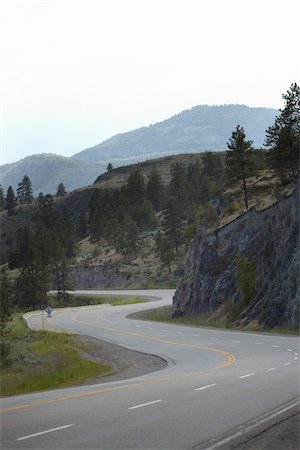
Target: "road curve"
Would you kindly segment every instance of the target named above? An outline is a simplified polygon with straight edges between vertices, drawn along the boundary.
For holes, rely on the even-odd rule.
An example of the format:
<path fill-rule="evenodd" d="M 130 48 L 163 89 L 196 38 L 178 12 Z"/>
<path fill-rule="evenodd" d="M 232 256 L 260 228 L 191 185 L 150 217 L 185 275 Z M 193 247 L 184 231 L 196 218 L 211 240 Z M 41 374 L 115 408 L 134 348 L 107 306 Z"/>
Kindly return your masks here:
<path fill-rule="evenodd" d="M 1 409 L 2 449 L 155 449 L 219 448 L 223 436 L 229 436 L 248 427 L 252 423 L 280 410 L 294 405 L 299 393 L 299 338 L 279 335 L 237 332 L 127 319 L 129 313 L 170 304 L 174 290 L 154 290 L 150 291 L 101 291 L 101 293 L 151 296 L 156 302 L 115 307 L 105 306 L 82 308 L 72 308 L 62 311 L 56 310 L 49 321 L 64 329 L 111 341 L 132 349 L 160 356 L 168 361 L 168 368 L 132 379 L 17 396 L 1 399 Z"/>

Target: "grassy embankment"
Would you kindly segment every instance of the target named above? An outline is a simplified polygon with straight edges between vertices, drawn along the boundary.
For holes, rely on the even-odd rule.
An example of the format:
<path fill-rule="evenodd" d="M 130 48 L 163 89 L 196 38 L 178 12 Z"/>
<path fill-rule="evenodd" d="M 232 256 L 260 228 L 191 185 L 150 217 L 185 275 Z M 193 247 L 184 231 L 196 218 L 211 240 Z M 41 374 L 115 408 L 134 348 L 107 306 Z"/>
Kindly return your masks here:
<path fill-rule="evenodd" d="M 58 299 L 56 295 L 52 293 L 48 295 L 48 300 L 51 307 L 56 308 L 62 307 L 64 306 L 69 307 L 84 306 L 104 304 L 109 304 L 113 306 L 118 306 L 128 304 L 142 303 L 147 301 L 147 299 L 142 298 L 134 296 L 124 296 L 101 294 L 80 294 L 72 293 L 68 296 L 66 301 L 64 303 Z"/>
<path fill-rule="evenodd" d="M 145 311 L 136 314 L 136 318 L 143 320 L 166 322 L 174 324 L 188 325 L 198 327 L 210 327 L 231 329 L 235 331 L 255 332 L 259 331 L 261 333 L 265 332 L 267 333 L 299 335 L 299 330 L 295 330 L 282 327 L 283 328 L 264 328 L 256 323 L 245 327 L 241 327 L 234 326 L 226 316 L 222 318 L 215 318 L 216 314 L 210 312 L 188 317 L 187 316 L 177 317 L 171 317 L 172 306 L 168 306 L 162 308 Z"/>
<path fill-rule="evenodd" d="M 1 379 L 0 392 L 3 396 L 64 387 L 81 384 L 90 379 L 96 379 L 111 372 L 111 367 L 107 364 L 100 364 L 80 357 L 83 352 L 87 354 L 95 349 L 95 345 L 90 343 L 83 343 L 78 336 L 62 333 L 34 331 L 27 327 L 20 313 L 16 313 L 9 324 L 11 351 L 10 357 L 12 366 L 0 370 Z M 75 306 L 91 304 L 108 303 L 115 305 L 142 302 L 147 300 L 134 297 L 120 297 L 88 294 L 90 295 L 72 295 L 69 300 L 68 306 Z M 51 295 L 48 302 L 55 307 L 56 296 Z"/>

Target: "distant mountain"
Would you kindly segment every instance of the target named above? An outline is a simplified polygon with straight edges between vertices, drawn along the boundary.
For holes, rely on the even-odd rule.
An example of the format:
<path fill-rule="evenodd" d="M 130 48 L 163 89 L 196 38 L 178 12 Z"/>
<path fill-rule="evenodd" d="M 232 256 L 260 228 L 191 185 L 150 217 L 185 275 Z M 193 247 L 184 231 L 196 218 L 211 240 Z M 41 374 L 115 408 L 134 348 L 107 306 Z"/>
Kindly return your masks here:
<path fill-rule="evenodd" d="M 96 178 L 106 170 L 108 162 L 112 162 L 114 167 L 181 153 L 195 153 L 207 150 L 225 150 L 232 132 L 238 124 L 244 127 L 247 139 L 253 140 L 255 148 L 262 147 L 265 137 L 265 131 L 273 122 L 279 110 L 263 108 L 251 108 L 244 105 L 233 105 L 213 106 L 201 105 L 182 112 L 162 122 L 125 133 L 116 135 L 100 144 L 80 152 L 69 158 L 64 157 L 53 154 L 38 154 L 27 157 L 15 163 L 0 166 L 1 183 L 5 191 L 10 184 L 15 189 L 26 173 L 32 181 L 34 194 L 42 193 L 55 193 L 59 183 L 63 182 L 68 191 L 93 183 Z"/>
<path fill-rule="evenodd" d="M 87 162 L 99 162 L 104 165 L 110 161 L 115 166 L 137 162 L 143 160 L 171 154 L 198 152 L 209 150 L 225 150 L 232 132 L 238 124 L 244 127 L 247 139 L 253 140 L 254 146 L 258 148 L 262 146 L 265 139 L 265 131 L 273 122 L 279 110 L 264 108 L 253 108 L 242 105 L 231 105 L 215 106 L 201 105 L 182 112 L 166 120 L 153 125 L 128 132 L 116 135 L 100 144 L 82 151 L 74 155 L 74 158 Z"/>
<path fill-rule="evenodd" d="M 10 184 L 15 190 L 25 174 L 31 178 L 34 195 L 38 195 L 39 192 L 55 194 L 59 183 L 63 182 L 68 192 L 78 187 L 85 186 L 93 183 L 96 177 L 105 170 L 104 166 L 86 163 L 82 161 L 53 154 L 42 153 L 27 157 L 17 162 L 0 166 L 1 184 L 5 192 Z"/>

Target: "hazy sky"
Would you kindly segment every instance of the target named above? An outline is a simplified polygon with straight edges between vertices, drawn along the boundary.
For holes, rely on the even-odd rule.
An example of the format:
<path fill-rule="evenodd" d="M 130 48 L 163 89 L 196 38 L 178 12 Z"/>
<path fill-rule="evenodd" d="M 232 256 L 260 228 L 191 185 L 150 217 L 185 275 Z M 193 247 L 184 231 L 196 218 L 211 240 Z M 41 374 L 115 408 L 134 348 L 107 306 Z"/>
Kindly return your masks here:
<path fill-rule="evenodd" d="M 34 0 L 7 0 L 2 3 L 3 74 L 1 162 L 11 162 L 33 153 L 52 152 L 67 156 L 99 143 L 115 134 L 160 121 L 197 104 L 243 103 L 252 106 L 282 107 L 281 95 L 299 75 L 299 12 L 297 0 L 127 0 Z"/>

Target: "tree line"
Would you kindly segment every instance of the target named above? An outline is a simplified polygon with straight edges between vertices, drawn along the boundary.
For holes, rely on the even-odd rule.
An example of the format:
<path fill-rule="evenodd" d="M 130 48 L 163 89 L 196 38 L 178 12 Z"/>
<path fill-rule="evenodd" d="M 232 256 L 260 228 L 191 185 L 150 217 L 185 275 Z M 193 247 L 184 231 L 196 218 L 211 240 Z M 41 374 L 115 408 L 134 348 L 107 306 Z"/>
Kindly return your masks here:
<path fill-rule="evenodd" d="M 17 205 L 32 204 L 36 202 L 33 196 L 32 183 L 30 179 L 27 175 L 24 175 L 22 181 L 18 183 L 18 187 L 16 193 L 10 185 L 7 190 L 6 195 L 4 195 L 4 190 L 0 184 L 0 211 L 7 210 L 8 214 L 11 215 L 15 214 Z M 67 192 L 63 183 L 60 183 L 57 188 L 56 196 L 59 197 L 65 196 Z M 42 192 L 39 194 L 39 198 L 45 196 Z"/>

